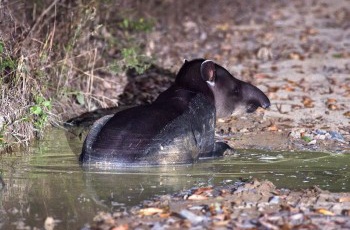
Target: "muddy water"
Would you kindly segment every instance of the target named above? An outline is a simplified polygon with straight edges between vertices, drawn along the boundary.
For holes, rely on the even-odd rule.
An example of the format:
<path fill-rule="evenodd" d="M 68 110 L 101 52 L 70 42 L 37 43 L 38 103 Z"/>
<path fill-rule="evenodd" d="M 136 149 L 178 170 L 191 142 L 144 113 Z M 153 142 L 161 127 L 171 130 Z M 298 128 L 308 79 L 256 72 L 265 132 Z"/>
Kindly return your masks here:
<path fill-rule="evenodd" d="M 78 229 L 91 221 L 98 211 L 108 211 L 119 210 L 131 205 L 138 204 L 141 200 L 148 199 L 157 194 L 163 194 L 170 193 L 196 186 L 204 186 L 231 183 L 241 177 L 250 178 L 269 179 L 279 187 L 296 188 L 303 188 L 318 184 L 321 188 L 333 191 L 350 191 L 350 155 L 341 154 L 285 152 L 239 151 L 239 155 L 220 159 L 200 162 L 194 165 L 167 167 L 110 169 L 93 169 L 84 170 L 78 165 L 76 151 L 81 145 L 81 141 L 76 141 L 68 145 L 64 131 L 53 130 L 44 141 L 38 143 L 27 153 L 1 156 L 0 170 L 5 186 L 0 192 L 0 229 L 22 229 L 27 226 L 42 228 L 46 217 L 50 216 L 57 220 L 55 229 Z"/>

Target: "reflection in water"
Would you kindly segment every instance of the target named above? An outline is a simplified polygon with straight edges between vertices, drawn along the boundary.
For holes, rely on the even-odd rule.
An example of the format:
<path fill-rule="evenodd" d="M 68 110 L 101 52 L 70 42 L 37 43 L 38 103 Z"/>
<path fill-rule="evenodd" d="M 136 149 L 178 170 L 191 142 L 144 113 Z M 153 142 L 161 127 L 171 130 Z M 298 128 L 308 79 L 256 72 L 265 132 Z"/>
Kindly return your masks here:
<path fill-rule="evenodd" d="M 349 168 L 350 156 L 341 154 L 337 155 L 332 155 L 324 153 L 313 153 L 281 152 L 277 153 L 256 151 L 240 151 L 239 155 L 235 157 L 204 161 L 193 165 L 161 167 L 109 169 L 92 168 L 82 170 L 77 159 L 83 141 L 74 140 L 68 145 L 63 131 L 53 130 L 50 136 L 42 142 L 36 144 L 30 152 L 12 156 L 6 155 L 0 156 L 0 174 L 6 185 L 4 189 L 0 190 L 0 229 L 13 229 L 26 226 L 42 228 L 46 217 L 51 216 L 58 221 L 56 229 L 77 229 L 91 221 L 98 211 L 112 211 L 122 209 L 127 206 L 139 204 L 142 200 L 151 198 L 155 195 L 171 193 L 196 186 L 203 186 L 227 183 L 234 183 L 239 177 L 248 178 L 269 179 L 279 187 L 300 188 L 318 185 L 322 188 L 334 191 L 350 191 Z"/>

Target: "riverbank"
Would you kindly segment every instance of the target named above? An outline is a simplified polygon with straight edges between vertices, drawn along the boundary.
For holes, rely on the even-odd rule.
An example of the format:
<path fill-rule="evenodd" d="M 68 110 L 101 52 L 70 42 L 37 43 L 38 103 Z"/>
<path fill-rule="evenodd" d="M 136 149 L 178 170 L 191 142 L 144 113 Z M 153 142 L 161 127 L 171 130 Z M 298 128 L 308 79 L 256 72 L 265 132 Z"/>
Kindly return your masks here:
<path fill-rule="evenodd" d="M 161 196 L 149 201 L 145 201 L 140 205 L 123 212 L 107 213 L 99 213 L 94 219 L 90 229 L 181 229 L 287 229 L 350 229 L 350 193 L 330 193 L 315 187 L 300 191 L 294 191 L 287 189 L 277 189 L 270 181 L 255 181 L 249 182 L 240 182 L 224 186 L 195 188 L 172 195 Z"/>

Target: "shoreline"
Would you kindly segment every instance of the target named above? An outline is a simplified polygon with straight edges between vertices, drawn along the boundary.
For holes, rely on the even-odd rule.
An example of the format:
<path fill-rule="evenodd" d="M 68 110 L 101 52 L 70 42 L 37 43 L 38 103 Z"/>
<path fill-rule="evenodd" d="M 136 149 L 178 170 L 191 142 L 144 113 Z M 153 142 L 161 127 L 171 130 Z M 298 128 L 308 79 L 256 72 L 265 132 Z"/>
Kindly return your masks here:
<path fill-rule="evenodd" d="M 253 180 L 249 182 L 237 182 L 230 185 L 210 187 L 195 188 L 170 195 L 164 195 L 144 202 L 139 206 L 134 206 L 126 211 L 110 213 L 99 213 L 94 219 L 92 225 L 88 229 L 134 229 L 138 228 L 147 229 L 159 228 L 174 229 L 190 229 L 194 228 L 209 229 L 225 229 L 229 228 L 242 229 L 279 229 L 283 228 L 290 229 L 296 228 L 317 229 L 343 229 L 350 228 L 350 193 L 331 193 L 320 189 L 316 186 L 311 188 L 298 191 L 286 189 L 278 189 L 269 181 Z"/>

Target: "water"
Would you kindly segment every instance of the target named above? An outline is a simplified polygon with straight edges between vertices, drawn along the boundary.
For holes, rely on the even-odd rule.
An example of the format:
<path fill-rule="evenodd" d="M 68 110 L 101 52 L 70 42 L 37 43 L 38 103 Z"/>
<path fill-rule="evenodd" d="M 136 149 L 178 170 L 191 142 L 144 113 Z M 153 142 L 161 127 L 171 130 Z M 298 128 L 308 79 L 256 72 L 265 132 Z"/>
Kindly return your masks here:
<path fill-rule="evenodd" d="M 6 185 L 4 189 L 0 191 L 0 229 L 16 229 L 28 226 L 32 228 L 36 227 L 42 229 L 45 218 L 50 216 L 57 220 L 57 225 L 54 229 L 78 229 L 91 221 L 98 211 L 113 211 L 122 209 L 128 206 L 139 204 L 142 200 L 151 198 L 155 195 L 170 193 L 196 186 L 216 185 L 233 183 L 240 178 L 249 178 L 268 179 L 279 187 L 294 188 L 305 188 L 315 185 L 331 191 L 350 191 L 349 175 L 350 155 L 309 152 L 266 152 L 250 150 L 240 151 L 238 156 L 200 162 L 194 165 L 162 167 L 111 169 L 96 169 L 84 170 L 79 166 L 76 154 L 83 141 L 76 141 L 68 145 L 64 131 L 54 130 L 42 142 L 35 144 L 28 153 L 1 156 L 0 167 L 0 173 Z"/>

